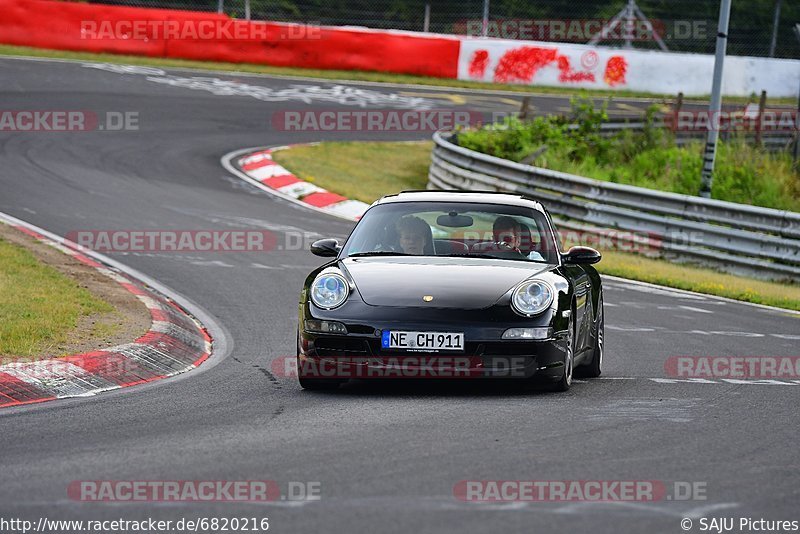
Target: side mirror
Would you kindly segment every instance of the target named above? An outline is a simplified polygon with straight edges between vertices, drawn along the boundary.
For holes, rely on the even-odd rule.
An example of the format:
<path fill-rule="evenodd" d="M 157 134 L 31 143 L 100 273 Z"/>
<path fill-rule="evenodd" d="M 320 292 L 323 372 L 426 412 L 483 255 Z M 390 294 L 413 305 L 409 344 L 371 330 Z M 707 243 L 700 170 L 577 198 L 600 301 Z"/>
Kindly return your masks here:
<path fill-rule="evenodd" d="M 592 248 L 583 246 L 574 246 L 576 247 L 571 247 L 567 253 L 562 255 L 563 263 L 578 265 L 595 264 L 601 260 L 601 253 Z"/>
<path fill-rule="evenodd" d="M 324 257 L 336 257 L 341 249 L 336 239 L 330 238 L 329 238 L 316 241 L 311 244 L 310 250 L 314 255 Z"/>

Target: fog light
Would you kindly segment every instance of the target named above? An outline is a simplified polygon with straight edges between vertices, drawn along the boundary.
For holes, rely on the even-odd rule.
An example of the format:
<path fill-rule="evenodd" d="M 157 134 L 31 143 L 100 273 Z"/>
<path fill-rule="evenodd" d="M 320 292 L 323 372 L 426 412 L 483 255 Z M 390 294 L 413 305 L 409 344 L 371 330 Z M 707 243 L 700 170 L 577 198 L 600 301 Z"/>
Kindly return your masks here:
<path fill-rule="evenodd" d="M 346 326 L 342 323 L 334 321 L 306 320 L 305 323 L 305 330 L 309 332 L 318 333 L 348 334 Z"/>
<path fill-rule="evenodd" d="M 533 339 L 548 339 L 551 335 L 551 327 L 535 327 L 533 328 L 511 328 L 505 331 L 502 336 L 502 339 L 512 339 L 516 340 Z"/>

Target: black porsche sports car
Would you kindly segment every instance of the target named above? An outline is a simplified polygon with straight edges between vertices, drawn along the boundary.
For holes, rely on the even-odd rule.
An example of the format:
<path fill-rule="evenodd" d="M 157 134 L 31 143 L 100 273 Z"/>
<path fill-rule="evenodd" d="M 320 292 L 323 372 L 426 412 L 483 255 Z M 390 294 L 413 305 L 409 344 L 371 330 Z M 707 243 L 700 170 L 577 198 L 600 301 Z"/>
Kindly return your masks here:
<path fill-rule="evenodd" d="M 570 388 L 574 372 L 591 378 L 600 375 L 604 356 L 603 296 L 600 276 L 592 265 L 600 260 L 600 253 L 588 247 L 574 247 L 562 254 L 550 215 L 539 202 L 521 195 L 473 192 L 413 191 L 383 197 L 368 209 L 342 246 L 334 239 L 317 240 L 310 248 L 314 254 L 333 259 L 311 272 L 304 283 L 299 304 L 298 353 L 298 375 L 301 386 L 307 389 L 333 388 L 352 378 L 403 377 L 420 378 L 501 377 L 542 378 L 560 392 Z"/>

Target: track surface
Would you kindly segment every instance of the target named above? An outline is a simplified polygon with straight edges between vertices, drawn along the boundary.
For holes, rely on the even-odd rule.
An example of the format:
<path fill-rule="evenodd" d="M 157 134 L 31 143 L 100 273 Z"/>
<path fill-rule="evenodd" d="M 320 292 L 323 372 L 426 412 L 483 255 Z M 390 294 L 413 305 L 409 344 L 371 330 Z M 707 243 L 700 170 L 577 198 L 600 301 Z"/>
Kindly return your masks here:
<path fill-rule="evenodd" d="M 303 392 L 294 381 L 271 375 L 271 360 L 294 354 L 297 294 L 305 274 L 322 260 L 301 249 L 262 253 L 111 255 L 195 301 L 229 330 L 229 350 L 217 366 L 188 374 L 185 378 L 88 399 L 75 399 L 0 412 L 0 516 L 32 519 L 125 519 L 240 516 L 270 517 L 271 531 L 282 532 L 621 532 L 679 532 L 681 517 L 717 516 L 796 520 L 800 466 L 797 455 L 799 385 L 663 383 L 665 359 L 674 355 L 797 355 L 800 319 L 785 313 L 612 281 L 606 281 L 607 360 L 603 379 L 579 383 L 567 394 L 530 393 L 488 384 L 354 384 L 334 393 Z M 219 165 L 220 156 L 235 149 L 337 138 L 421 138 L 424 134 L 334 134 L 330 132 L 286 133 L 271 129 L 269 117 L 275 110 L 345 107 L 333 102 L 265 101 L 248 96 L 221 95 L 71 63 L 0 59 L 3 109 L 138 111 L 139 132 L 1 133 L 0 209 L 61 235 L 80 229 L 214 229 L 247 228 L 306 232 L 311 236 L 346 236 L 352 225 L 274 198 L 227 175 Z M 68 499 L 66 489 L 72 480 L 231 480 L 320 481 L 323 496 L 319 502 L 259 504 L 123 504 L 77 503 Z M 452 488 L 459 480 L 649 480 L 706 482 L 706 501 L 611 504 L 555 503 L 489 505 L 458 502 Z M 518 96 L 355 84 L 367 90 L 429 99 L 436 106 L 511 112 Z M 332 83 L 230 75 L 208 75 L 264 88 L 284 89 L 294 85 L 330 87 Z M 568 106 L 562 97 L 536 99 L 539 112 Z M 197 72 L 169 71 L 176 77 L 197 77 Z M 622 101 L 621 112 L 644 103 Z"/>

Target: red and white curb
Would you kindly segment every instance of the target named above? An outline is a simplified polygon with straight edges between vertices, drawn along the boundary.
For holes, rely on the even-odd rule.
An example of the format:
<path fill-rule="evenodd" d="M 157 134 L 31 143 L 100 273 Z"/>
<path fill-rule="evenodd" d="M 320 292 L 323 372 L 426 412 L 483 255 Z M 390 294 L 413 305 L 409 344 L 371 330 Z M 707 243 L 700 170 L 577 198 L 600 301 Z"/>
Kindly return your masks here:
<path fill-rule="evenodd" d="M 302 180 L 273 160 L 272 155 L 275 151 L 290 149 L 290 146 L 262 149 L 247 149 L 229 154 L 222 158 L 222 165 L 234 174 L 258 186 L 262 189 L 315 210 L 353 221 L 358 220 L 369 207 L 367 203 L 349 199 Z"/>
<path fill-rule="evenodd" d="M 205 327 L 177 303 L 136 278 L 109 265 L 104 264 L 83 253 L 79 246 L 67 240 L 47 235 L 44 231 L 0 212 L 0 223 L 9 225 L 69 255 L 114 280 L 142 301 L 149 310 L 152 322 L 149 331 L 131 343 L 100 350 L 58 358 L 34 361 L 16 362 L 0 365 L 0 407 L 16 406 L 70 397 L 90 396 L 102 392 L 159 380 L 194 369 L 208 359 L 212 350 L 212 339 Z"/>

